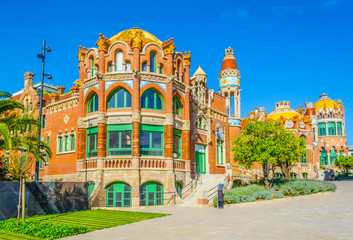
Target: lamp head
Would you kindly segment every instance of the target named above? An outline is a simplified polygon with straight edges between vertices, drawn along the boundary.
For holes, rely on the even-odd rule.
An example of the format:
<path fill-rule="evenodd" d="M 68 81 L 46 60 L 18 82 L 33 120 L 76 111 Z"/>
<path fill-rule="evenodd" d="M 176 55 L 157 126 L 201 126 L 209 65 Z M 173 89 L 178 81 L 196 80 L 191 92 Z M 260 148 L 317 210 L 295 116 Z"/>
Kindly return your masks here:
<path fill-rule="evenodd" d="M 47 51 L 48 53 L 52 51 L 51 50 L 49 46 L 47 46 Z"/>
<path fill-rule="evenodd" d="M 37 57 L 40 59 L 42 59 L 43 55 L 42 54 L 38 54 Z"/>

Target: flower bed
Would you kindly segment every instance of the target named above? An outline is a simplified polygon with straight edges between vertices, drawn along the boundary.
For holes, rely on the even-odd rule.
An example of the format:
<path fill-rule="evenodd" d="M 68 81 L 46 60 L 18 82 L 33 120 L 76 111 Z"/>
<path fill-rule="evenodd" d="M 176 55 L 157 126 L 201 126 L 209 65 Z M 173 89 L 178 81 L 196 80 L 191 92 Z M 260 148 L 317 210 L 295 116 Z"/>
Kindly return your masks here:
<path fill-rule="evenodd" d="M 336 189 L 336 185 L 332 183 L 316 181 L 303 180 L 289 181 L 279 180 L 274 183 L 273 188 L 269 191 L 266 190 L 265 186 L 260 183 L 256 184 L 252 184 L 247 186 L 234 188 L 234 189 L 224 191 L 224 202 L 228 204 L 238 203 L 253 202 L 260 199 L 267 200 L 271 200 L 274 198 L 282 198 L 286 196 L 292 196 L 307 195 L 316 193 L 320 192 L 335 191 Z M 213 205 L 216 207 L 218 203 L 218 197 L 213 198 Z"/>

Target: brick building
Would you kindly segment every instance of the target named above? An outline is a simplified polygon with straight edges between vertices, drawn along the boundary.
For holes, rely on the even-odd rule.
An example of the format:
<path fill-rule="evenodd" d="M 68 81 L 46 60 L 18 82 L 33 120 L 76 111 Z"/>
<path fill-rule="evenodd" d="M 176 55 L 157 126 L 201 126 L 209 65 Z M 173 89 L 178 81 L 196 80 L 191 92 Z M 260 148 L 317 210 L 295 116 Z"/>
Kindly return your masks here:
<path fill-rule="evenodd" d="M 211 175 L 232 176 L 231 150 L 231 140 L 240 134 L 242 124 L 240 110 L 240 74 L 231 48 L 226 49 L 224 58 L 218 78 L 220 87 L 219 93 L 207 87 L 207 74 L 199 67 L 194 74 L 190 75 L 191 52 L 177 52 L 172 39 L 162 42 L 151 34 L 138 28 L 133 28 L 119 33 L 109 39 L 100 34 L 96 48 L 79 47 L 78 55 L 79 65 L 79 77 L 67 93 L 64 88 L 46 84 L 44 90 L 44 101 L 42 139 L 50 145 L 54 156 L 41 165 L 40 178 L 43 182 L 58 179 L 65 181 L 90 181 L 96 205 L 111 207 L 150 206 L 167 204 L 169 193 L 177 191 L 181 197 L 183 193 L 181 189 L 189 184 L 197 173 L 205 177 Z M 304 168 L 315 168 L 315 157 L 313 153 L 319 152 L 320 139 L 314 126 L 314 119 L 320 124 L 315 114 L 330 114 L 319 104 L 311 111 L 309 104 L 303 118 L 303 110 L 291 112 L 297 117 L 293 125 L 285 124 L 298 130 L 298 136 L 306 136 L 308 144 L 308 164 L 299 166 L 297 172 Z M 25 104 L 29 111 L 37 111 L 39 98 L 37 94 L 38 85 L 33 85 L 33 73 L 25 73 L 25 88 L 12 97 Z M 343 109 L 342 102 L 338 102 L 332 110 L 340 120 L 335 118 L 336 125 L 343 121 L 338 143 L 342 141 L 342 146 L 334 145 L 345 153 L 345 140 Z M 249 116 L 260 115 L 265 118 L 264 108 Z M 275 111 L 266 117 L 274 121 L 277 116 Z M 329 147 L 327 138 L 326 142 L 327 152 Z M 309 177 L 316 177 L 311 172 Z M 289 109 L 289 103 L 284 103 Z"/>

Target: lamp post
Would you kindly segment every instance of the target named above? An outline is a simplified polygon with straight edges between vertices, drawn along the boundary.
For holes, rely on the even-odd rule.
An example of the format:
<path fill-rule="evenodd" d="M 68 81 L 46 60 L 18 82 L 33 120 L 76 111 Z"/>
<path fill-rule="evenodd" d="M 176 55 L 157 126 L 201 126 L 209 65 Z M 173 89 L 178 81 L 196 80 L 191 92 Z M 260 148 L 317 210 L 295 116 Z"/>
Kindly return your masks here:
<path fill-rule="evenodd" d="M 40 104 L 39 109 L 38 136 L 38 149 L 40 152 L 40 147 L 41 129 L 42 113 L 43 95 L 43 91 L 44 77 L 47 76 L 50 81 L 52 79 L 51 75 L 47 74 L 44 73 L 45 61 L 45 53 L 47 52 L 51 52 L 51 50 L 47 45 L 46 47 L 46 42 L 44 39 L 43 42 L 42 53 L 37 55 L 37 57 L 41 59 L 42 61 L 41 84 L 40 91 Z M 39 174 L 39 161 L 36 161 L 35 172 L 35 181 L 38 182 Z"/>

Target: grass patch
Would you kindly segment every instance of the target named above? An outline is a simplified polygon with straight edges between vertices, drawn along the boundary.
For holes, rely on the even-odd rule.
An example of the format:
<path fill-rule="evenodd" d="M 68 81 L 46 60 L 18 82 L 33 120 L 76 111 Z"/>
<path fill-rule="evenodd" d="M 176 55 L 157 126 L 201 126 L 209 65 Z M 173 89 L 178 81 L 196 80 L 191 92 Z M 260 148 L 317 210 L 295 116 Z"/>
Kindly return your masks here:
<path fill-rule="evenodd" d="M 0 239 L 56 239 L 71 236 L 96 230 L 118 226 L 165 216 L 170 214 L 165 214 L 140 212 L 104 210 L 98 209 L 100 210 L 93 210 L 42 216 L 36 216 L 27 218 L 25 222 L 20 224 L 20 226 L 16 226 L 16 219 L 9 219 L 4 221 L 0 221 Z"/>
<path fill-rule="evenodd" d="M 282 198 L 286 196 L 292 196 L 307 195 L 316 193 L 320 192 L 335 191 L 336 189 L 336 185 L 332 183 L 318 181 L 306 180 L 296 180 L 292 181 L 280 180 L 276 180 L 274 183 L 273 188 L 269 191 L 266 190 L 264 185 L 261 182 L 242 187 L 238 187 L 230 190 L 224 191 L 224 201 L 229 204 L 236 203 L 253 202 L 261 199 L 266 200 L 270 200 L 274 198 Z M 218 199 L 216 196 L 213 200 L 213 205 L 216 207 L 218 203 Z"/>

